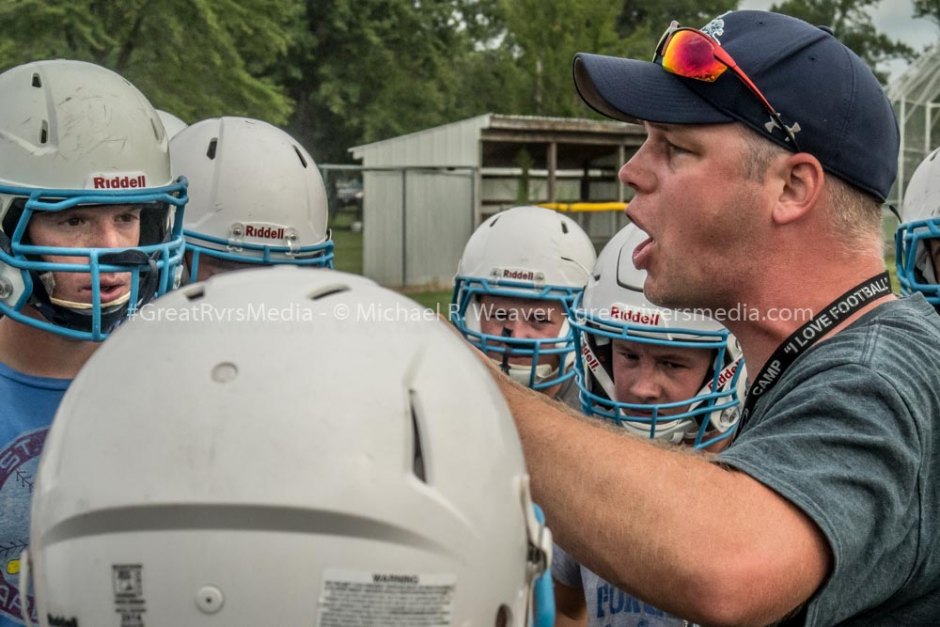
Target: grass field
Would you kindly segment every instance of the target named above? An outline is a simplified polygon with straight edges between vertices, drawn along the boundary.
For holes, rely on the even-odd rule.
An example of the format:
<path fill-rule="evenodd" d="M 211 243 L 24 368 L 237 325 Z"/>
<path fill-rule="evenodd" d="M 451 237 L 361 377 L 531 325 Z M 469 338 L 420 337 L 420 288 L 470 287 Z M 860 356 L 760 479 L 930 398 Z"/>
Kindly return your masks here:
<path fill-rule="evenodd" d="M 344 209 L 330 214 L 330 226 L 334 243 L 334 265 L 336 270 L 357 274 L 362 274 L 363 264 L 362 258 L 363 250 L 363 239 L 361 231 L 355 233 L 351 229 L 352 224 L 356 219 L 356 211 L 349 209 Z"/>
<path fill-rule="evenodd" d="M 342 209 L 331 214 L 330 226 L 333 230 L 332 235 L 335 247 L 334 254 L 334 266 L 336 270 L 357 274 L 362 274 L 363 266 L 363 240 L 362 231 L 354 232 L 351 228 L 357 217 L 355 210 L 351 207 Z M 450 300 L 452 292 L 449 288 L 445 290 L 415 291 L 404 291 L 405 295 L 423 305 L 447 315 Z"/>

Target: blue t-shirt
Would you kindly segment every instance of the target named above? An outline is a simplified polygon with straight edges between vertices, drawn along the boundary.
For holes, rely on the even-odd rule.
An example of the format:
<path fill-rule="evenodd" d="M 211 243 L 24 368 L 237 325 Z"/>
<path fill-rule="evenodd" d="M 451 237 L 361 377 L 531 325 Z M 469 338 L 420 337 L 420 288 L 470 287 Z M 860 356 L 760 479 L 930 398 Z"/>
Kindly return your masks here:
<path fill-rule="evenodd" d="M 832 572 L 793 623 L 812 625 L 940 625 L 940 315 L 919 295 L 882 304 L 833 337 L 815 345 L 799 357 L 760 401 L 736 441 L 718 456 L 719 462 L 743 471 L 791 501 L 816 523 L 826 538 L 833 554 Z"/>
<path fill-rule="evenodd" d="M 39 377 L 22 374 L 0 363 L 0 627 L 22 626 L 19 594 L 20 553 L 28 546 L 29 524 L 32 490 L 41 450 L 50 425 L 70 380 Z M 33 623 L 38 622 L 34 612 Z"/>
<path fill-rule="evenodd" d="M 617 588 L 577 562 L 555 543 L 552 558 L 552 576 L 557 582 L 569 587 L 582 589 L 584 593 L 589 627 L 688 627 L 690 623 L 641 601 Z"/>

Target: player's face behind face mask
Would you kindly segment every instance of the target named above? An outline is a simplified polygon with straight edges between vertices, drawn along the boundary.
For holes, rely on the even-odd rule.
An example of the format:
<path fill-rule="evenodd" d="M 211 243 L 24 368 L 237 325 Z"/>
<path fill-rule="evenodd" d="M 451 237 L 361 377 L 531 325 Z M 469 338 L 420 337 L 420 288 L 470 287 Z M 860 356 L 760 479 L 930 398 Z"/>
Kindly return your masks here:
<path fill-rule="evenodd" d="M 493 342 L 485 352 L 490 358 L 499 363 L 504 372 L 524 385 L 529 385 L 533 375 L 538 383 L 557 375 L 562 359 L 558 349 L 564 349 L 567 343 L 566 326 L 566 312 L 563 304 L 557 301 L 488 295 L 478 297 L 481 333 L 491 336 L 506 337 L 506 342 Z M 553 386 L 539 390 L 550 395 L 557 388 Z"/>

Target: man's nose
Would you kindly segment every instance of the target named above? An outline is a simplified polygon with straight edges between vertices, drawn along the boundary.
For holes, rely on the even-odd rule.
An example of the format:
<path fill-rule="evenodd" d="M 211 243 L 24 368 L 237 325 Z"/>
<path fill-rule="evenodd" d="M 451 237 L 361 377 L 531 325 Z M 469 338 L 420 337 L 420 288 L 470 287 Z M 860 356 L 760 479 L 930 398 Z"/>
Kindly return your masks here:
<path fill-rule="evenodd" d="M 631 401 L 639 403 L 648 404 L 657 402 L 661 399 L 662 388 L 653 369 L 649 367 L 641 366 L 637 370 L 631 383 L 628 387 L 628 392 L 631 396 Z"/>

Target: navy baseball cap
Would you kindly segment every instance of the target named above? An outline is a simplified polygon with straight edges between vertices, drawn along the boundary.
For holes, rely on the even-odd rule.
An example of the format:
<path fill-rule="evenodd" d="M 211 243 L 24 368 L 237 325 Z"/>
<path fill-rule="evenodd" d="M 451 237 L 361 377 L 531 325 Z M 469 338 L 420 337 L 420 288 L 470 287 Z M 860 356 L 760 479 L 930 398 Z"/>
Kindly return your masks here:
<path fill-rule="evenodd" d="M 781 116 L 784 124 L 792 130 L 801 151 L 815 155 L 825 170 L 884 202 L 896 177 L 900 137 L 896 116 L 877 79 L 863 61 L 825 29 L 792 17 L 765 11 L 744 10 L 725 13 L 702 28 L 731 56 Z M 578 52 L 573 63 L 575 85 L 583 101 L 604 116 L 631 122 L 644 121 L 673 124 L 702 124 L 742 122 L 763 137 L 794 150 L 757 96 L 730 70 L 711 83 L 670 74 L 657 63 Z"/>

